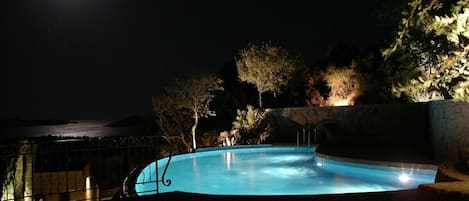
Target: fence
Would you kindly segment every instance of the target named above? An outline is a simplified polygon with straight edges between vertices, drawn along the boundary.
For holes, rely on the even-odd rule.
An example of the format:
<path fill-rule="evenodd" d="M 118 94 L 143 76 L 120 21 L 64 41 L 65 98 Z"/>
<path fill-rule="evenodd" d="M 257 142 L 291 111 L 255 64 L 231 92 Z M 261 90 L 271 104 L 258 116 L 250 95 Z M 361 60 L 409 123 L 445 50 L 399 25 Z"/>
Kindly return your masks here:
<path fill-rule="evenodd" d="M 15 143 L 0 145 L 0 180 L 1 190 L 0 195 L 1 201 L 22 200 L 107 200 L 117 196 L 122 196 L 123 183 L 127 176 L 158 158 L 160 139 L 156 136 L 139 137 L 131 136 L 126 137 L 84 138 L 77 139 L 49 138 L 22 140 Z"/>

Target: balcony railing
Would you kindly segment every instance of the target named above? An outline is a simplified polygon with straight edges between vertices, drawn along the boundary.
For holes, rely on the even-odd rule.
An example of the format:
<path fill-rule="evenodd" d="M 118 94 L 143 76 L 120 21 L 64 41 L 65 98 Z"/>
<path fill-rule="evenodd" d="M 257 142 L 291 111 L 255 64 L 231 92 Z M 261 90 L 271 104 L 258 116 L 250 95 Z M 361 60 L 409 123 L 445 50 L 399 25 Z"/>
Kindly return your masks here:
<path fill-rule="evenodd" d="M 160 158 L 159 144 L 165 143 L 164 139 L 157 136 L 125 137 L 77 138 L 40 138 L 23 140 L 13 143 L 0 145 L 0 173 L 1 201 L 20 200 L 63 200 L 95 200 L 110 199 L 117 196 L 133 196 L 137 193 L 123 185 L 130 175 L 138 174 L 137 170 Z M 164 179 L 164 171 L 160 180 L 163 185 L 169 185 L 172 181 Z"/>

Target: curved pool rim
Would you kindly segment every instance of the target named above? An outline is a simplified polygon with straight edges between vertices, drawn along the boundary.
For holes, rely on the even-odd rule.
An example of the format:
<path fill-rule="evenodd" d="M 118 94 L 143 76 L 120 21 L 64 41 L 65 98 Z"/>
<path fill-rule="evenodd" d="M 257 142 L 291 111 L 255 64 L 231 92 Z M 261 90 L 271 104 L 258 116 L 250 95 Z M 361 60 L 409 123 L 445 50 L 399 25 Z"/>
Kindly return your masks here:
<path fill-rule="evenodd" d="M 394 170 L 406 168 L 418 169 L 419 173 L 430 174 L 435 173 L 435 177 L 438 170 L 438 165 L 416 163 L 383 161 L 369 160 L 339 156 L 335 156 L 316 152 L 318 145 L 311 145 L 311 147 L 290 145 L 281 145 L 263 144 L 261 145 L 241 145 L 225 147 L 216 147 L 200 148 L 195 151 L 196 152 L 173 155 L 170 162 L 174 162 L 191 158 L 196 157 L 215 155 L 221 152 L 225 152 L 231 150 L 236 150 L 242 152 L 247 152 L 258 149 L 280 148 L 296 150 L 301 149 L 312 149 L 314 154 L 315 160 L 327 163 L 330 162 L 341 165 L 369 168 L 381 168 Z M 177 191 L 163 192 L 159 192 L 159 194 L 171 194 L 175 193 L 209 195 L 217 196 L 224 195 L 228 196 L 232 194 L 217 194 L 181 191 L 175 190 Z M 283 195 L 254 195 L 257 196 L 296 196 L 301 195 L 312 196 L 331 195 L 329 194 L 287 194 Z M 158 167 L 164 167 L 170 157 L 165 157 L 158 160 Z M 142 171 L 156 161 L 151 161 L 139 170 Z M 378 193 L 383 192 L 389 192 L 389 189 L 384 191 L 369 191 Z M 367 193 L 369 192 L 350 192 L 354 194 Z M 390 190 L 391 191 L 396 191 L 409 190 L 411 189 L 400 189 L 396 190 Z M 138 174 L 134 179 L 135 184 L 137 184 Z M 243 195 L 236 195 L 233 196 L 254 196 L 249 194 Z M 140 196 L 153 196 L 151 195 L 137 195 Z M 160 179 L 162 172 L 160 172 Z M 170 177 L 165 179 L 171 179 Z M 131 187 L 135 189 L 135 186 Z"/>
<path fill-rule="evenodd" d="M 354 166 L 354 165 L 362 167 L 381 168 L 391 168 L 389 169 L 398 168 L 413 168 L 418 169 L 422 171 L 438 171 L 438 166 L 433 164 L 414 163 L 410 162 L 400 162 L 384 161 L 372 160 L 362 159 L 350 157 L 337 156 L 321 153 L 315 152 L 316 158 L 320 160 L 329 161 L 333 161 L 335 163 Z"/>

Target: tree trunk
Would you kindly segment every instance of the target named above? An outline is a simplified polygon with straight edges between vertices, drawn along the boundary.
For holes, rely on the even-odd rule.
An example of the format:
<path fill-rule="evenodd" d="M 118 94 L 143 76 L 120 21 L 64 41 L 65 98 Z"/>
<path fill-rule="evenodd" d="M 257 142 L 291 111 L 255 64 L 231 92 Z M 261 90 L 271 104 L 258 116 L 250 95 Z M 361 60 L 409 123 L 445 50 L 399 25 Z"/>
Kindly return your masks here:
<path fill-rule="evenodd" d="M 185 137 L 183 133 L 181 133 L 179 139 L 180 137 L 180 139 L 185 146 L 186 150 L 185 148 L 186 151 L 190 151 L 191 147 L 191 144 L 188 142 L 187 142 Z"/>
<path fill-rule="evenodd" d="M 163 118 L 161 113 L 159 113 L 159 120 L 160 128 L 162 132 L 165 132 L 165 130 L 163 126 L 163 122 L 162 118 Z M 162 133 L 167 135 L 170 133 Z"/>
<path fill-rule="evenodd" d="M 192 148 L 190 143 L 186 141 L 186 139 L 184 133 L 182 133 L 178 136 L 168 136 L 169 142 L 171 147 L 172 145 L 173 147 L 174 149 L 175 147 L 177 151 L 179 149 L 177 149 L 178 147 L 173 146 L 174 144 L 175 146 L 174 140 L 176 140 L 182 142 L 184 144 L 185 148 L 184 150 L 188 152 L 189 152 L 191 148 Z"/>
<path fill-rule="evenodd" d="M 259 107 L 262 108 L 262 93 L 260 92 L 258 93 L 259 97 Z"/>
<path fill-rule="evenodd" d="M 194 125 L 192 127 L 192 137 L 193 151 L 195 151 L 197 147 L 196 144 L 196 140 L 195 135 L 197 134 L 195 134 L 198 122 L 198 114 L 196 111 L 194 115 L 194 121 L 195 119 Z"/>

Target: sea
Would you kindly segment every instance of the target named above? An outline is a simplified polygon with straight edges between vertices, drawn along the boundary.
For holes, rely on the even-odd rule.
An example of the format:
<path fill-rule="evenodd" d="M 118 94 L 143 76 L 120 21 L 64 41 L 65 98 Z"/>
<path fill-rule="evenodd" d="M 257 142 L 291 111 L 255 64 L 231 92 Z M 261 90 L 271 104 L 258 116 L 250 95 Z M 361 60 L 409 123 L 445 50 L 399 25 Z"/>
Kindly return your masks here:
<path fill-rule="evenodd" d="M 1 128 L 0 133 L 0 138 L 7 138 L 11 139 L 18 138 L 30 138 L 51 136 L 64 137 L 103 137 L 118 136 L 137 135 L 138 131 L 138 128 L 130 127 L 117 127 L 105 126 L 113 122 L 105 120 L 69 120 L 74 123 L 56 125 L 52 125 L 30 126 L 21 127 Z"/>

